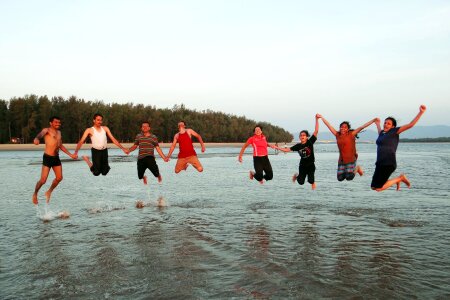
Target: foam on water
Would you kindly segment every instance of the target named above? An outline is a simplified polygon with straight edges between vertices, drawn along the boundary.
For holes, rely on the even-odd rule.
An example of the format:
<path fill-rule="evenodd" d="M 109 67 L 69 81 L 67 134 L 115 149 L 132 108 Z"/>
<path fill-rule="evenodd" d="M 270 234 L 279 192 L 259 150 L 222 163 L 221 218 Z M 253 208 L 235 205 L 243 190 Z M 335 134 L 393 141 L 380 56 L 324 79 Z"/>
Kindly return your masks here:
<path fill-rule="evenodd" d="M 66 211 L 55 212 L 49 209 L 49 207 L 48 203 L 45 203 L 43 213 L 39 208 L 39 206 L 36 206 L 36 216 L 44 222 L 48 222 L 52 221 L 57 218 L 64 219 L 66 219 L 70 217 L 70 212 Z"/>

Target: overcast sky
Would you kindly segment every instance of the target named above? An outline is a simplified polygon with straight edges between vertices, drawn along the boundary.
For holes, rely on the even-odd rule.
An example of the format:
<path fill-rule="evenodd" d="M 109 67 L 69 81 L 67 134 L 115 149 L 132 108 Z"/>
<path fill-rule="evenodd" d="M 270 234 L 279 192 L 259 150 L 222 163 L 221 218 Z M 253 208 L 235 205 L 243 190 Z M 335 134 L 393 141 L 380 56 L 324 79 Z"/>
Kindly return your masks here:
<path fill-rule="evenodd" d="M 162 0 L 158 1 L 74 1 L 26 1 L 0 0 L 0 100 L 30 94 L 68 97 L 72 95 L 88 100 L 122 103 L 131 102 L 164 108 L 183 103 L 189 109 L 203 110 L 210 109 L 278 125 L 292 132 L 313 128 L 315 112 L 321 113 L 335 125 L 342 120 L 351 120 L 354 127 L 376 116 L 383 118 L 389 115 L 397 117 L 400 125 L 410 121 L 417 113 L 422 102 L 429 108 L 418 125 L 450 125 L 450 1 L 423 0 L 353 1 L 244 1 L 225 0 L 185 1 Z"/>

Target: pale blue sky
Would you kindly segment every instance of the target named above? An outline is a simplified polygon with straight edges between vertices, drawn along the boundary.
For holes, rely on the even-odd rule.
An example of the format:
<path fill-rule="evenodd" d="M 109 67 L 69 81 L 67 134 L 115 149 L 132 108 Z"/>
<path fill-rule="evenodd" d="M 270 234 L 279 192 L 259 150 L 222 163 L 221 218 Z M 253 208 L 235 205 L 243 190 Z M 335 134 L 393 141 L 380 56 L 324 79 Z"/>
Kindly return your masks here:
<path fill-rule="evenodd" d="M 164 108 L 183 103 L 187 108 L 201 110 L 209 109 L 246 117 L 259 121 L 267 121 L 291 131 L 313 128 L 314 113 L 321 113 L 337 126 L 341 120 L 350 120 L 355 127 L 376 116 L 383 118 L 389 115 L 397 117 L 400 124 L 410 121 L 416 114 L 422 102 L 429 108 L 418 125 L 450 125 L 450 1 L 392 1 L 236 1 L 232 0 L 178 1 L 165 0 L 157 1 L 16 1 L 0 0 L 0 99 L 8 100 L 12 97 L 31 94 L 68 97 L 72 95 L 89 100 L 123 103 L 132 102 Z"/>

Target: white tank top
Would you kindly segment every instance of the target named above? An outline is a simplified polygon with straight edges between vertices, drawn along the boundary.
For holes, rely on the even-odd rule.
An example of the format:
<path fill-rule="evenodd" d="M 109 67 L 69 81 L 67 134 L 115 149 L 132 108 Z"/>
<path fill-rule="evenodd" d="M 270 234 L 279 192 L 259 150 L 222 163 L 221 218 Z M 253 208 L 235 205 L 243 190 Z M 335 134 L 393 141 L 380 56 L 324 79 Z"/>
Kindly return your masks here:
<path fill-rule="evenodd" d="M 101 150 L 106 149 L 107 145 L 107 138 L 105 130 L 104 130 L 102 126 L 100 132 L 95 129 L 95 127 L 92 127 L 93 131 L 93 135 L 91 136 L 92 148 L 99 150 Z"/>

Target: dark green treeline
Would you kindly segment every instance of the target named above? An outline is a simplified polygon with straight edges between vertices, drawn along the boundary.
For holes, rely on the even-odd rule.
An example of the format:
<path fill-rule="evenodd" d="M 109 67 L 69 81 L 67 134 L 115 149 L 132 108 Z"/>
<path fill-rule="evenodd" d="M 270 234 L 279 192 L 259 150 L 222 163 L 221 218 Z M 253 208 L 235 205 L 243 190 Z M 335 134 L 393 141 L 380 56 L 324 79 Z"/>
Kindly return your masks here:
<path fill-rule="evenodd" d="M 16 97 L 9 100 L 0 100 L 0 143 L 9 143 L 11 138 L 20 138 L 23 143 L 32 143 L 33 139 L 42 128 L 50 126 L 48 120 L 50 116 L 57 115 L 63 120 L 61 129 L 64 143 L 77 143 L 86 128 L 92 126 L 92 118 L 95 113 L 101 113 L 104 117 L 103 125 L 108 126 L 115 137 L 121 142 L 132 142 L 138 132 L 142 121 L 147 119 L 150 123 L 153 132 L 161 142 L 171 142 L 177 130 L 177 124 L 180 119 L 186 121 L 187 127 L 193 129 L 201 135 L 205 142 L 245 142 L 248 137 L 252 135 L 254 126 L 258 123 L 246 118 L 209 110 L 199 111 L 186 109 L 183 104 L 175 106 L 171 109 L 159 109 L 154 106 L 130 103 L 124 104 L 106 104 L 102 101 L 86 101 L 73 96 L 67 99 L 60 97 L 54 97 L 50 99 L 46 96 L 27 95 L 23 97 Z M 263 127 L 263 131 L 270 142 L 290 142 L 293 138 L 292 134 L 279 127 L 270 124 L 266 122 L 259 122 Z"/>

